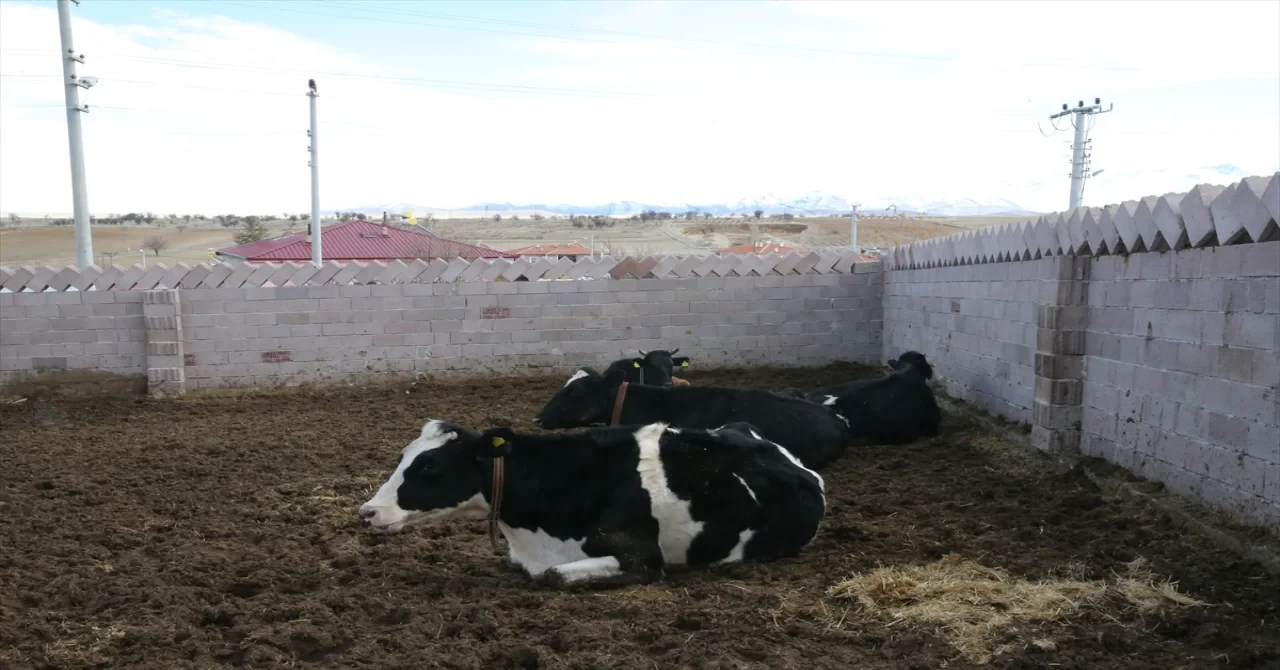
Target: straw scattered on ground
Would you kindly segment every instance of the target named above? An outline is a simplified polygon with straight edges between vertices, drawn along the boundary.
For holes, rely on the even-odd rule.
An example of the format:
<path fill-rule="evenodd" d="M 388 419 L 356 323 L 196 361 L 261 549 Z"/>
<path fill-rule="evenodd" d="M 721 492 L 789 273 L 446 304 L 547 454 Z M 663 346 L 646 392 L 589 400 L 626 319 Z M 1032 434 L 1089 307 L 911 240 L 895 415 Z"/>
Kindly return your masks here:
<path fill-rule="evenodd" d="M 887 626 L 906 625 L 935 628 L 967 661 L 982 664 L 1003 653 L 1030 645 L 1048 651 L 1058 646 L 1052 635 L 1053 626 L 1090 613 L 1112 618 L 1111 612 L 1128 608 L 1146 615 L 1177 607 L 1205 606 L 1203 602 L 1178 591 L 1176 583 L 1155 577 L 1141 557 L 1128 564 L 1123 572 L 1106 581 L 1070 579 L 1070 565 L 1063 572 L 1065 576 L 1036 581 L 1020 580 L 997 568 L 985 566 L 950 553 L 938 561 L 924 565 L 886 567 L 854 576 L 833 586 L 827 593 L 833 598 L 857 601 L 865 615 L 888 620 Z"/>

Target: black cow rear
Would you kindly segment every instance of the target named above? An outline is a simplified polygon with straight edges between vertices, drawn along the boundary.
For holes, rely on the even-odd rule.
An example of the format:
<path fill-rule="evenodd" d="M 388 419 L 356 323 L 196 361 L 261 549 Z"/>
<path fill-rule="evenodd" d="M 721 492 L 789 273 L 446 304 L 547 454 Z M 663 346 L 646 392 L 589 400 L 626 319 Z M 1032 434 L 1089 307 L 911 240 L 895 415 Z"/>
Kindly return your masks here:
<path fill-rule="evenodd" d="M 810 469 L 819 469 L 842 455 L 851 436 L 845 418 L 829 408 L 800 399 L 782 396 L 767 390 L 680 386 L 664 388 L 634 385 L 626 388 L 617 422 L 623 424 L 641 424 L 661 421 L 677 428 L 710 429 L 737 422 L 751 422 L 764 438 L 784 447 Z M 535 424 L 547 429 L 575 428 L 612 422 L 623 377 L 617 370 L 602 376 L 584 367 L 552 398 L 535 419 Z"/>
<path fill-rule="evenodd" d="M 877 443 L 886 444 L 908 443 L 920 438 L 937 436 L 940 428 L 941 414 L 932 390 L 926 381 L 934 374 L 923 354 L 909 350 L 897 359 L 888 361 L 894 372 L 878 380 L 860 380 L 836 387 L 807 394 L 807 399 L 833 408 L 847 419 L 854 436 L 867 438 Z"/>

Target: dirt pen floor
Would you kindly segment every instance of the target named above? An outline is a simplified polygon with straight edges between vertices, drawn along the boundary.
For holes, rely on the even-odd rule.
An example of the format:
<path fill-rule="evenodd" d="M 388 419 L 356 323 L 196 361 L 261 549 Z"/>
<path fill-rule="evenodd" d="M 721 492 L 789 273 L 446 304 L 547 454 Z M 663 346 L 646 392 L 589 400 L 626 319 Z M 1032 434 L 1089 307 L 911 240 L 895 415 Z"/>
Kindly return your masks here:
<path fill-rule="evenodd" d="M 532 431 L 529 419 L 561 384 L 562 378 L 484 379 L 478 381 L 192 395 L 172 402 L 130 397 L 32 397 L 0 409 L 0 668 L 483 668 L 966 668 L 1125 668 L 1280 668 L 1280 579 L 1180 528 L 1160 512 L 1104 497 L 1079 470 L 1063 470 L 954 417 L 941 439 L 902 447 L 859 447 L 825 471 L 830 511 L 813 546 L 785 562 L 670 575 L 659 583 L 611 590 L 560 592 L 533 585 L 490 553 L 483 523 L 466 523 L 380 538 L 356 526 L 354 514 L 429 416 L 479 427 L 508 423 Z M 944 583 L 874 572 L 879 568 L 942 569 L 950 553 L 984 566 L 986 609 L 959 587 L 963 620 L 916 616 Z M 857 368 L 839 365 L 815 370 L 706 371 L 687 375 L 696 384 L 806 388 L 843 380 Z M 1144 607 L 1113 593 L 1135 559 L 1144 559 L 1154 579 L 1178 582 L 1167 603 Z M 1014 590 L 1067 578 L 1075 583 L 1036 615 Z M 986 653 L 962 652 L 963 635 L 986 625 Z M 862 599 L 828 590 L 861 574 Z"/>

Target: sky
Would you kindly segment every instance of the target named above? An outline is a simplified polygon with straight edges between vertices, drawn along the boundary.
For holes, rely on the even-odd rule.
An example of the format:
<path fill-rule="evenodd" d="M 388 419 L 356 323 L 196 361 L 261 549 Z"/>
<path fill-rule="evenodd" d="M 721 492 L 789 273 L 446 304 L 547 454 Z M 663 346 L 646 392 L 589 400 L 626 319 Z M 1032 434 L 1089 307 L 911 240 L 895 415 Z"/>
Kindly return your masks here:
<path fill-rule="evenodd" d="M 1084 201 L 1095 206 L 1280 170 L 1280 2 L 851 2 L 433 2 L 346 0 L 86 0 L 72 8 L 75 49 L 87 57 L 79 72 L 100 82 L 82 95 L 89 205 L 94 214 L 149 210 L 157 213 L 306 212 L 310 205 L 307 78 L 318 80 L 321 205 L 326 210 L 397 201 L 446 208 L 488 202 L 591 204 L 627 200 L 657 204 L 716 203 L 825 190 L 869 207 L 913 200 L 1004 200 L 1035 211 L 1059 211 L 1068 205 L 1071 127 L 1064 118 L 1053 127 L 1047 117 L 1067 103 L 1100 99 L 1115 110 L 1097 117 L 1090 132 L 1093 170 Z M 0 5 L 0 212 L 70 212 L 70 171 L 55 1 L 1 0 Z"/>

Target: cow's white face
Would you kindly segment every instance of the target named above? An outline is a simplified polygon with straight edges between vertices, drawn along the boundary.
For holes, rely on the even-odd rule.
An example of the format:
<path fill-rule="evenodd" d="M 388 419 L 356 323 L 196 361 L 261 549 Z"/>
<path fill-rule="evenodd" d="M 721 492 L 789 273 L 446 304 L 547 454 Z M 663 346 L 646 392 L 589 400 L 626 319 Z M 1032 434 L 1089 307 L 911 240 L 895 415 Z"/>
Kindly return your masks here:
<path fill-rule="evenodd" d="M 458 428 L 437 420 L 431 420 L 425 424 L 419 437 L 403 449 L 395 470 L 373 497 L 359 508 L 359 518 L 377 531 L 394 533 L 415 525 L 458 518 L 484 518 L 490 508 L 481 491 L 479 470 L 474 465 L 469 446 L 461 443 L 471 441 L 465 435 L 460 440 Z"/>

